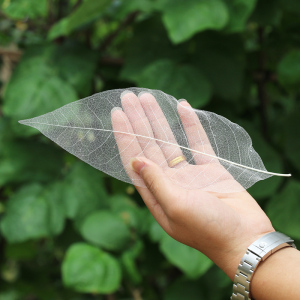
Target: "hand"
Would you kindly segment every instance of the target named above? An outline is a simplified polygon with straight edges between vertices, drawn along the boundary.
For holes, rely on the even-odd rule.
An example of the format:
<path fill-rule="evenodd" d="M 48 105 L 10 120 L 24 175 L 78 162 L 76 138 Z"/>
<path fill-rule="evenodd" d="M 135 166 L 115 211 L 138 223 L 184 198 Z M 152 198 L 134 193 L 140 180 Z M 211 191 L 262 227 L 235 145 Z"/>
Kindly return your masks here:
<path fill-rule="evenodd" d="M 114 109 L 111 116 L 115 137 L 124 167 L 127 173 L 135 184 L 144 182 L 146 187 L 135 186 L 155 219 L 168 234 L 175 239 L 202 252 L 212 260 L 233 280 L 238 265 L 248 246 L 263 235 L 274 230 L 269 219 L 247 191 L 232 193 L 218 193 L 205 191 L 206 180 L 210 180 L 214 174 L 221 174 L 215 184 L 216 188 L 226 185 L 239 185 L 216 159 L 202 155 L 194 154 L 195 165 L 191 165 L 184 161 L 171 168 L 167 165 L 173 158 L 183 155 L 180 147 L 157 142 L 140 136 L 148 136 L 153 138 L 167 140 L 173 144 L 177 144 L 176 140 L 164 115 L 154 97 L 148 93 L 144 93 L 138 97 L 133 93 L 129 91 L 122 94 L 122 109 Z M 215 155 L 204 130 L 196 114 L 191 109 L 187 101 L 181 101 L 177 107 L 189 144 L 192 149 Z M 199 173 L 203 174 L 196 179 L 203 183 L 203 189 L 186 188 L 182 187 L 189 184 Z M 195 140 L 195 132 L 200 133 L 200 141 Z M 118 133 L 118 131 L 137 134 L 137 136 Z M 180 181 L 182 185 L 175 184 L 176 181 Z"/>

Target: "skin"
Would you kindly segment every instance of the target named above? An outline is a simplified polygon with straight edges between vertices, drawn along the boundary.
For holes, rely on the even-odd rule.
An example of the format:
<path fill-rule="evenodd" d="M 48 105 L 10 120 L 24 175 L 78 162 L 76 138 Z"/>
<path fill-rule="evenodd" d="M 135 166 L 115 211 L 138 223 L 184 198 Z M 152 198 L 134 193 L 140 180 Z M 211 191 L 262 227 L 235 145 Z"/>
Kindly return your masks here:
<path fill-rule="evenodd" d="M 229 186 L 237 187 L 238 183 L 233 178 L 217 161 L 199 154 L 194 155 L 195 165 L 189 165 L 185 160 L 171 168 L 167 164 L 174 158 L 182 155 L 180 147 L 172 146 L 167 147 L 159 143 L 130 135 L 114 133 L 124 167 L 129 176 L 135 180 L 143 180 L 146 187 L 135 186 L 149 210 L 160 225 L 169 235 L 178 241 L 202 252 L 213 261 L 233 280 L 239 263 L 249 245 L 265 234 L 275 231 L 269 219 L 257 203 L 246 190 L 233 193 L 220 193 L 205 191 L 205 189 L 187 189 L 176 184 L 170 179 L 171 175 L 186 184 L 204 168 L 208 172 L 223 174 L 214 185 L 218 187 Z M 155 99 L 151 94 L 147 93 L 137 96 L 131 92 L 121 94 L 122 109 L 113 110 L 111 116 L 114 131 L 123 131 L 162 139 L 166 138 L 174 144 L 176 141 L 165 117 Z M 191 108 L 188 102 L 184 100 L 178 104 L 177 108 L 185 130 L 191 148 L 215 155 L 203 128 L 197 116 Z M 163 126 L 165 137 L 160 133 Z M 197 179 L 205 181 L 205 177 L 201 177 Z"/>

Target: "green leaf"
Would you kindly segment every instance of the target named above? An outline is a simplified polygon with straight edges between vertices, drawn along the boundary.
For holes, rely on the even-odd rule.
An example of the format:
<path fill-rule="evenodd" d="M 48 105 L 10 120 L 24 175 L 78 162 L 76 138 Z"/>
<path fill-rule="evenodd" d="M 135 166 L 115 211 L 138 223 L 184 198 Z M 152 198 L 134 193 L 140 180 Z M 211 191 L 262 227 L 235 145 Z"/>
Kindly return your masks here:
<path fill-rule="evenodd" d="M 36 141 L 15 141 L 13 142 L 6 142 L 2 144 L 0 152 L 0 186 L 3 186 L 8 183 L 15 182 L 14 183 L 35 181 L 46 182 L 54 178 L 60 174 L 61 166 L 63 165 L 62 152 L 57 148 L 52 147 L 52 145 L 46 144 Z"/>
<path fill-rule="evenodd" d="M 86 97 L 90 95 L 92 87 L 93 79 L 97 65 L 98 55 L 96 51 L 93 51 L 86 48 L 83 45 L 74 43 L 69 43 L 55 48 L 51 59 L 56 63 L 53 66 L 60 77 L 72 87 L 77 92 L 80 97 Z"/>
<path fill-rule="evenodd" d="M 145 69 L 138 80 L 139 86 L 154 89 L 162 90 L 178 99 L 183 98 L 187 99 L 193 107 L 201 107 L 208 103 L 211 96 L 211 89 L 210 84 L 204 76 L 198 70 L 198 69 L 191 65 L 178 64 L 168 59 L 160 60 L 154 62 Z"/>
<path fill-rule="evenodd" d="M 103 180 L 103 174 L 98 170 L 92 167 L 87 164 L 80 161 L 76 161 L 62 183 L 63 185 L 63 205 L 65 210 L 68 217 L 79 221 L 81 220 L 90 213 L 98 209 L 103 208 L 108 206 L 107 202 L 108 198 L 105 188 Z"/>
<path fill-rule="evenodd" d="M 291 0 L 279 0 L 279 5 L 283 10 L 287 12 L 295 15 L 299 15 L 300 11 L 300 3 L 299 1 Z"/>
<path fill-rule="evenodd" d="M 214 263 L 202 253 L 195 249 L 178 242 L 169 236 L 170 235 L 165 234 L 162 239 L 160 243 L 160 248 L 165 256 L 173 265 L 177 267 L 181 270 L 190 278 L 195 278 L 199 277 L 205 273 Z"/>
<path fill-rule="evenodd" d="M 131 13 L 136 11 L 145 12 L 149 14 L 150 13 L 154 10 L 155 6 L 155 1 L 149 0 L 133 0 L 129 1 L 125 0 L 122 0 L 118 1 L 117 6 L 115 2 L 114 4 L 116 5 L 111 5 L 107 11 L 107 13 L 111 18 L 120 20 L 126 18 L 127 15 Z"/>
<path fill-rule="evenodd" d="M 5 247 L 5 257 L 11 260 L 32 260 L 36 256 L 38 252 L 38 249 L 37 244 L 31 241 L 26 242 L 14 244 L 6 244 Z"/>
<path fill-rule="evenodd" d="M 65 211 L 63 206 L 62 205 L 62 191 L 63 187 L 61 183 L 60 182 L 54 183 L 44 190 L 42 194 L 45 199 L 47 199 L 48 207 L 48 216 L 47 220 L 49 225 L 49 234 L 52 235 L 57 235 L 61 233 L 63 231 L 65 219 Z"/>
<path fill-rule="evenodd" d="M 88 241 L 105 249 L 110 250 L 120 250 L 126 247 L 126 246 L 130 240 L 130 232 L 128 228 L 122 218 L 108 211 L 103 210 L 101 211 L 97 211 L 92 213 L 85 218 L 80 227 L 80 231 L 83 237 Z"/>
<path fill-rule="evenodd" d="M 0 294 L 0 299 L 3 300 L 18 300 L 22 298 L 20 291 L 15 290 L 11 289 L 12 290 L 3 291 L 2 289 L 2 292 Z"/>
<path fill-rule="evenodd" d="M 280 0 L 267 1 L 263 0 L 258 0 L 254 11 L 251 17 L 251 22 L 253 22 L 257 23 L 262 26 L 275 25 L 279 25 L 282 17 L 282 8 L 280 4 Z M 283 1 L 286 2 L 286 0 Z"/>
<path fill-rule="evenodd" d="M 156 60 L 165 59 L 169 59 L 175 61 L 180 61 L 185 55 L 184 48 L 177 46 L 173 46 L 169 39 L 166 31 L 160 19 L 155 18 L 151 18 L 137 24 L 134 28 L 133 37 L 128 41 L 126 51 L 125 63 L 120 75 L 121 79 L 137 81 L 145 68 Z"/>
<path fill-rule="evenodd" d="M 124 254 L 123 252 L 121 259 L 124 270 L 126 273 L 126 277 L 135 285 L 137 285 L 141 283 L 143 279 L 137 267 L 133 258 L 126 252 Z"/>
<path fill-rule="evenodd" d="M 27 77 L 24 73 L 15 73 L 7 88 L 7 92 L 5 95 L 4 114 L 11 116 L 15 121 L 25 119 L 49 112 L 70 102 L 75 101 L 77 97 L 74 90 L 68 83 L 64 82 L 59 78 L 54 76 L 52 77 L 46 69 L 45 72 L 39 73 L 27 73 Z M 29 130 L 26 126 L 21 128 L 25 130 L 25 127 L 29 133 Z M 37 133 L 37 130 L 31 130 L 32 133 Z"/>
<path fill-rule="evenodd" d="M 5 1 L 1 1 L 2 3 L 0 7 L 4 14 L 12 18 L 17 19 L 23 19 L 27 18 L 32 19 L 39 17 L 43 17 L 46 16 L 47 12 L 47 0 L 7 0 Z"/>
<path fill-rule="evenodd" d="M 177 280 L 165 290 L 163 298 L 163 300 L 184 300 L 182 299 L 195 300 L 204 299 L 203 297 L 202 286 L 198 283 L 200 282 L 189 281 L 185 279 L 180 279 L 178 280 Z"/>
<path fill-rule="evenodd" d="M 279 63 L 277 68 L 278 74 L 278 78 L 281 84 L 288 89 L 297 90 L 299 91 L 300 77 L 300 50 L 292 50 L 285 55 Z"/>
<path fill-rule="evenodd" d="M 137 285 L 141 283 L 143 279 L 138 269 L 135 261 L 136 257 L 140 254 L 143 249 L 143 244 L 139 239 L 134 245 L 133 247 L 122 253 L 121 259 L 124 271 L 126 273 L 126 277 L 130 279 L 133 284 Z"/>
<path fill-rule="evenodd" d="M 199 35 L 195 38 L 195 45 L 191 57 L 193 65 L 204 74 L 211 84 L 213 88 L 213 92 L 222 99 L 231 100 L 231 101 L 239 98 L 242 92 L 244 82 L 245 66 L 245 58 L 243 41 L 238 35 L 225 35 L 214 32 L 206 32 Z"/>
<path fill-rule="evenodd" d="M 245 30 L 246 23 L 250 15 L 254 9 L 256 4 L 257 0 L 225 0 L 226 3 L 228 7 L 229 13 L 229 21 L 225 29 L 231 32 L 240 32 L 244 30 Z"/>
<path fill-rule="evenodd" d="M 229 19 L 228 11 L 226 6 L 222 1 L 216 0 L 188 0 L 184 1 L 178 0 L 166 0 L 163 6 L 163 21 L 168 31 L 171 40 L 175 43 L 179 43 L 187 40 L 192 37 L 196 33 L 208 29 L 214 29 L 218 30 L 224 28 Z"/>
<path fill-rule="evenodd" d="M 232 291 L 232 282 L 224 272 L 218 266 L 214 265 L 213 266 L 201 279 L 200 277 L 201 283 L 199 282 L 203 288 L 202 290 L 205 293 L 203 299 L 224 299 L 224 295 L 229 295 Z"/>
<path fill-rule="evenodd" d="M 59 186 L 54 184 L 46 189 L 42 186 L 37 184 L 33 184 L 24 187 L 11 197 L 6 208 L 6 212 L 1 222 L 1 231 L 8 241 L 12 243 L 21 242 L 32 239 L 55 235 L 62 231 L 64 223 L 64 213 L 59 205 L 61 193 L 59 191 Z"/>
<path fill-rule="evenodd" d="M 284 144 L 284 151 L 287 155 L 287 158 L 292 162 L 293 166 L 299 170 L 300 170 L 299 150 L 300 148 L 300 139 L 298 138 L 300 127 L 299 119 L 300 117 L 299 110 L 299 106 L 296 106 L 293 113 L 289 115 L 288 114 L 284 120 L 285 120 L 284 136 L 285 137 Z"/>
<path fill-rule="evenodd" d="M 5 90 L 3 111 L 15 121 L 40 115 L 53 110 L 77 99 L 77 96 L 72 86 L 58 76 L 53 59 L 53 52 L 55 48 L 45 46 L 41 47 L 29 48 L 23 56 Z M 37 131 L 18 124 L 18 129 L 24 132 L 37 133 Z"/>
<path fill-rule="evenodd" d="M 1 117 L 0 120 L 0 144 L 3 145 L 8 142 L 9 142 L 14 138 L 13 133 L 10 127 L 10 122 L 9 118 L 3 117 Z M 0 156 L 2 152 L 3 154 L 3 148 L 6 148 L 2 146 L 1 148 L 0 146 Z"/>
<path fill-rule="evenodd" d="M 68 31 L 70 32 L 79 27 L 83 25 L 96 19 L 104 13 L 107 6 L 111 4 L 111 1 L 109 0 L 93 1 L 95 0 L 86 0 L 69 16 L 68 17 Z"/>
<path fill-rule="evenodd" d="M 149 235 L 150 239 L 154 242 L 158 242 L 162 239 L 165 234 L 165 232 L 159 224 L 154 218 L 152 215 L 148 218 L 150 218 Z"/>
<path fill-rule="evenodd" d="M 4 99 L 4 105 L 3 109 L 5 114 L 13 118 L 14 126 L 22 135 L 25 133 L 31 134 L 38 132 L 29 127 L 21 126 L 15 121 L 43 114 L 58 108 L 77 99 L 77 93 L 81 96 L 87 96 L 91 91 L 91 85 L 93 76 L 96 68 L 97 54 L 79 44 L 66 44 L 61 46 L 54 46 L 48 45 L 36 47 L 28 48 L 14 73 L 5 90 Z"/>
<path fill-rule="evenodd" d="M 65 36 L 69 34 L 70 33 L 68 27 L 68 19 L 67 17 L 60 20 L 52 26 L 48 33 L 48 40 L 50 41 L 57 38 L 61 36 Z"/>
<path fill-rule="evenodd" d="M 143 210 L 136 205 L 136 203 L 127 196 L 118 194 L 115 195 L 111 197 L 110 197 L 109 201 L 110 207 L 112 212 L 119 215 L 128 226 L 138 231 L 142 231 L 143 227 L 144 222 L 145 224 L 144 214 Z"/>
<path fill-rule="evenodd" d="M 116 259 L 107 253 L 93 246 L 82 243 L 78 243 L 72 245 L 67 252 L 62 265 L 62 274 L 64 285 L 78 292 L 91 293 L 101 293 L 106 294 L 114 292 L 119 288 L 121 280 L 121 269 Z"/>
<path fill-rule="evenodd" d="M 300 239 L 300 230 L 299 232 L 300 224 L 300 202 L 299 198 L 300 190 L 300 182 L 293 180 L 289 179 L 288 183 L 282 191 L 278 194 L 271 198 L 266 208 L 266 212 L 272 223 L 275 229 L 285 233 L 293 238 Z"/>
<path fill-rule="evenodd" d="M 89 0 L 85 0 L 75 11 L 65 18 L 61 20 L 52 27 L 48 34 L 48 39 L 54 39 L 60 36 L 70 34 L 71 32 L 84 25 L 95 20 L 103 15 L 108 5 L 111 4 L 111 0 L 103 0 L 99 1 Z"/>

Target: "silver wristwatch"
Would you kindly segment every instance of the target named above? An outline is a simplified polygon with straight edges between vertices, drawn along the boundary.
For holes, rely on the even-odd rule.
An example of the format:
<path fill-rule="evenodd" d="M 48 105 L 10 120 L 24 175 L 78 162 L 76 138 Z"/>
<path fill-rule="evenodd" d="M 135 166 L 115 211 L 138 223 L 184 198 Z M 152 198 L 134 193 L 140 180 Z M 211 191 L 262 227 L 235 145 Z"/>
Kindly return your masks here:
<path fill-rule="evenodd" d="M 282 248 L 287 247 L 292 247 L 296 248 L 293 242 L 295 242 L 291 238 L 284 234 L 279 232 L 272 232 L 265 235 L 257 240 L 249 246 L 238 267 L 234 280 L 233 289 L 233 293 L 230 299 L 233 300 L 237 299 L 240 300 L 251 300 L 250 295 L 250 283 L 253 273 L 260 262 L 263 261 L 273 253 Z"/>

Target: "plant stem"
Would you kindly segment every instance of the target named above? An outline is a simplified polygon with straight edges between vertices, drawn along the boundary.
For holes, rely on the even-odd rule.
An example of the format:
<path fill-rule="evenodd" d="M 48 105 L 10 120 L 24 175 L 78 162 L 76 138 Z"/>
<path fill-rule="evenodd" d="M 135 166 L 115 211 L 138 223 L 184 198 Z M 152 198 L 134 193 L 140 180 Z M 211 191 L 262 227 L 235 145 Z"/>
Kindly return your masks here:
<path fill-rule="evenodd" d="M 124 28 L 130 24 L 135 20 L 139 13 L 138 11 L 133 11 L 135 12 L 130 13 L 119 25 L 115 31 L 114 31 L 109 35 L 105 38 L 101 46 L 100 47 L 100 52 L 104 52 L 110 45 L 118 35 Z"/>
<path fill-rule="evenodd" d="M 260 104 L 260 109 L 261 123 L 263 136 L 264 136 L 267 141 L 268 139 L 268 131 L 267 110 L 268 96 L 266 90 L 267 79 L 266 60 L 266 55 L 264 49 L 264 28 L 259 26 L 258 31 L 258 40 L 260 48 L 259 52 L 258 53 L 258 62 L 259 68 L 258 66 L 259 75 L 257 79 L 257 84 L 258 96 Z"/>

